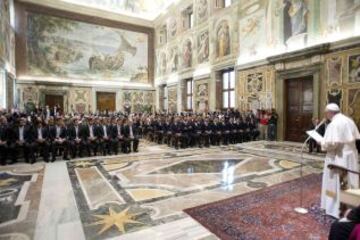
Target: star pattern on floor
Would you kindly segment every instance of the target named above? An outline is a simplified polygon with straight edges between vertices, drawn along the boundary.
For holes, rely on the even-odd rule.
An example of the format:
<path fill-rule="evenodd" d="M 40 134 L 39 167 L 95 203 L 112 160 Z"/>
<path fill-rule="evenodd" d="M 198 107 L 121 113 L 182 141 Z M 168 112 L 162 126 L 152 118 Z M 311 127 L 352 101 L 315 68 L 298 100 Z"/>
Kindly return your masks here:
<path fill-rule="evenodd" d="M 127 208 L 120 212 L 118 212 L 114 211 L 110 206 L 109 210 L 109 214 L 107 215 L 92 215 L 95 217 L 100 219 L 102 219 L 90 225 L 102 225 L 102 226 L 101 230 L 97 234 L 100 235 L 109 229 L 113 226 L 116 226 L 119 232 L 124 233 L 125 233 L 125 225 L 128 224 L 144 224 L 144 223 L 134 220 L 136 216 L 136 214 L 130 214 L 129 212 L 129 208 Z"/>
<path fill-rule="evenodd" d="M 17 182 L 18 181 L 14 178 L 6 178 L 8 179 L 4 179 L 0 180 L 0 187 L 6 187 L 12 184 L 13 183 Z"/>

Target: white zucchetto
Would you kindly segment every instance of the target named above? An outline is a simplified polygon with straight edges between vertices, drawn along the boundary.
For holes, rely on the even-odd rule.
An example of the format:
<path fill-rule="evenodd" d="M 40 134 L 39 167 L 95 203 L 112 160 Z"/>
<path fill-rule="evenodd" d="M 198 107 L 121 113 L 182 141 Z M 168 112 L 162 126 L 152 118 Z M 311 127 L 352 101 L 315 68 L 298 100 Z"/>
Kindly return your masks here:
<path fill-rule="evenodd" d="M 331 103 L 327 105 L 325 109 L 326 112 L 340 112 L 340 109 L 338 105 L 334 103 Z"/>

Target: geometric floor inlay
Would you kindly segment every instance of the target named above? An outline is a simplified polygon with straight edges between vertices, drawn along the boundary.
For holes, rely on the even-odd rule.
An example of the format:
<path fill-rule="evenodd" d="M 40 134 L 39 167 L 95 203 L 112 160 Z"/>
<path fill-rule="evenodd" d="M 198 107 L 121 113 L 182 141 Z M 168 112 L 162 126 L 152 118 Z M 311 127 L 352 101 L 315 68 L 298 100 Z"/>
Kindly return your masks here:
<path fill-rule="evenodd" d="M 0 239 L 16 232 L 29 238 L 46 239 L 54 238 L 65 239 L 75 238 L 80 240 L 117 238 L 124 239 L 175 239 L 181 235 L 181 239 L 216 239 L 213 235 L 190 218 L 183 210 L 189 208 L 237 196 L 279 183 L 299 178 L 299 166 L 298 159 L 292 158 L 288 149 L 294 145 L 276 143 L 276 154 L 261 154 L 268 149 L 263 146 L 259 152 L 251 151 L 255 145 L 210 147 L 205 149 L 196 148 L 183 150 L 171 149 L 164 145 L 148 146 L 141 142 L 139 153 L 107 157 L 96 157 L 44 165 L 49 176 L 41 186 L 44 169 L 37 167 L 34 172 L 18 173 L 26 168 L 14 166 L 0 169 Z M 314 164 L 303 167 L 305 175 L 321 172 L 320 164 Z M 42 215 L 49 213 L 48 220 L 36 219 L 39 208 Z M 16 219 L 27 219 L 24 229 Z M 52 200 L 58 204 L 49 204 Z M 263 143 L 256 142 L 257 147 Z M 48 194 L 56 194 L 56 198 Z M 45 199 L 43 205 L 40 199 Z M 249 152 L 244 148 L 249 147 Z M 57 189 L 52 189 L 53 184 Z"/>

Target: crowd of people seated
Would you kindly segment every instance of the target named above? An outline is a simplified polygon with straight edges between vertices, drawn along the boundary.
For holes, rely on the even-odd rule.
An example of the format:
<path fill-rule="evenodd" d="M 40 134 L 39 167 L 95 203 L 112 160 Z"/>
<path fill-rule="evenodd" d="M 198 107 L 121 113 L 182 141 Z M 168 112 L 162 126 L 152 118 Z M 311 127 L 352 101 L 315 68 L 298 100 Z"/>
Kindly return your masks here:
<path fill-rule="evenodd" d="M 215 112 L 204 114 L 185 113 L 178 115 L 160 114 L 149 118 L 143 126 L 143 132 L 145 137 L 152 141 L 162 144 L 164 143 L 176 148 L 199 147 L 208 147 L 211 145 L 218 145 L 222 144 L 226 145 L 239 143 L 258 139 L 260 132 L 258 128 L 258 118 L 251 110 L 245 113 L 241 113 L 238 111 L 229 110 L 225 112 Z"/>
<path fill-rule="evenodd" d="M 95 156 L 99 154 L 105 155 L 112 154 L 118 154 L 119 150 L 124 153 L 137 152 L 139 141 L 139 121 L 135 125 L 132 119 L 122 115 L 114 116 L 110 117 L 106 116 L 91 115 L 61 116 L 47 116 L 40 114 L 27 114 L 16 111 L 12 113 L 0 112 L 0 159 L 1 165 L 17 162 L 21 153 L 26 163 L 35 163 L 38 156 L 41 156 L 45 162 L 54 162 L 61 153 L 64 160 L 68 160 L 72 158 L 87 156 Z"/>
<path fill-rule="evenodd" d="M 8 110 L 0 110 L 0 162 L 3 166 L 8 163 L 15 163 L 22 158 L 29 163 L 35 163 L 37 159 L 41 158 L 46 162 L 54 162 L 59 155 L 65 160 L 78 157 L 114 154 L 136 152 L 138 151 L 139 139 L 143 137 L 161 144 L 165 143 L 176 148 L 183 148 L 196 146 L 201 147 L 207 147 L 211 145 L 231 144 L 255 140 L 261 135 L 259 128 L 260 115 L 256 115 L 251 110 L 244 113 L 232 110 L 198 114 L 194 113 L 182 113 L 178 114 L 160 113 L 149 114 L 145 113 L 94 113 L 82 114 L 72 113 L 64 116 L 59 107 L 52 109 L 46 107 L 29 113 L 22 112 L 16 109 Z M 269 111 L 268 119 L 271 119 L 274 112 Z M 259 114 L 265 113 L 258 110 Z"/>

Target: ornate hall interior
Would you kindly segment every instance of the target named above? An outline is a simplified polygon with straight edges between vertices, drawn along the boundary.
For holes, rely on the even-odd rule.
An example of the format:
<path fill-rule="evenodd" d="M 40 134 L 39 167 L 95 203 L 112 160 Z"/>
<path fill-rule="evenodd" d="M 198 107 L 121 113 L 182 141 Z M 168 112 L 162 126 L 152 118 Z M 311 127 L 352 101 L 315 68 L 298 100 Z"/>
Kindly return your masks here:
<path fill-rule="evenodd" d="M 352 172 L 344 167 L 329 166 L 339 179 L 338 196 L 324 190 L 324 169 L 330 171 L 324 160 L 330 156 L 319 142 L 307 139 L 307 131 L 315 128 L 322 136 L 331 122 L 323 120 L 329 110 L 328 104 L 333 103 L 360 128 L 360 0 L 0 0 L 0 240 L 103 240 L 108 239 L 131 240 L 284 240 L 336 240 L 360 238 L 360 188 L 346 189 L 347 177 L 360 178 L 359 166 Z M 358 221 L 351 235 L 359 238 L 335 238 L 333 234 L 340 221 L 322 208 L 323 194 L 337 199 L 339 216 L 347 217 L 351 209 L 358 209 Z M 360 152 L 359 139 L 354 143 Z"/>

